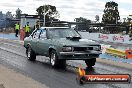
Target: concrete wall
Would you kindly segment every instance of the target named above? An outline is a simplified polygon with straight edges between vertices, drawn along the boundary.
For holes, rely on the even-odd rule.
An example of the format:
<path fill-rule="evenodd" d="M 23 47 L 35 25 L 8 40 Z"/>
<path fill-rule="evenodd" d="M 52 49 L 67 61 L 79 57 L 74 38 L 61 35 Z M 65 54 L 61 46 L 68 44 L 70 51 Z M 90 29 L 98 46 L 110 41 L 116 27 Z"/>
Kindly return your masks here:
<path fill-rule="evenodd" d="M 104 41 L 108 42 L 106 41 L 110 42 L 121 43 L 132 44 L 132 39 L 130 42 L 130 38 L 129 35 L 125 35 L 115 34 L 109 34 L 95 33 L 83 32 L 79 32 L 82 36 L 84 38 L 94 40 L 100 41 L 100 40 Z"/>

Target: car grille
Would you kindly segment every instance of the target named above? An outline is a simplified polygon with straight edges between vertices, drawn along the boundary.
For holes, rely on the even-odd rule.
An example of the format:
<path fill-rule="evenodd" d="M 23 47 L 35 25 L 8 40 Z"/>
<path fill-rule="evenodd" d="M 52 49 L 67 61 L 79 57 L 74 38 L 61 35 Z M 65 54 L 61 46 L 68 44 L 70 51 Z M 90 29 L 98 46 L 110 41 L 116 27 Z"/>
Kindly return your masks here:
<path fill-rule="evenodd" d="M 87 50 L 93 50 L 93 47 L 87 47 Z"/>
<path fill-rule="evenodd" d="M 74 46 L 73 51 L 84 51 L 93 50 L 93 47 L 75 47 Z"/>
<path fill-rule="evenodd" d="M 86 51 L 88 49 L 85 47 L 74 47 L 73 51 Z"/>

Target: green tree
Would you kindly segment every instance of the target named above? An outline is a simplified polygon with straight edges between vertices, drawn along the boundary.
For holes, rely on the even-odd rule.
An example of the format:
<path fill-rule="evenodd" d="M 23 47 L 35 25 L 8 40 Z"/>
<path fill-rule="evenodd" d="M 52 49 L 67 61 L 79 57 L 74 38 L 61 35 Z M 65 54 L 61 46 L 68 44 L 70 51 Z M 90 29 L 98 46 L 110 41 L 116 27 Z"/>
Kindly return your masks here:
<path fill-rule="evenodd" d="M 75 28 L 76 30 L 81 31 L 79 30 L 84 30 L 88 31 L 90 27 L 89 26 L 88 24 L 91 23 L 91 20 L 85 19 L 87 18 L 80 17 L 78 18 L 73 19 L 78 23 L 79 23 L 81 24 L 77 24 Z"/>
<path fill-rule="evenodd" d="M 129 33 L 130 36 L 132 36 L 132 30 L 131 32 L 132 29 L 132 25 L 130 28 L 131 23 L 132 24 L 131 20 L 132 22 L 132 19 L 129 17 L 127 17 L 127 20 L 126 24 L 128 28 L 127 33 Z"/>
<path fill-rule="evenodd" d="M 112 1 L 108 2 L 106 2 L 104 12 L 102 19 L 102 22 L 105 24 L 116 24 L 119 22 L 117 21 L 121 19 L 120 18 L 118 10 L 118 4 Z"/>
<path fill-rule="evenodd" d="M 20 19 L 21 17 L 22 11 L 18 8 L 16 11 L 16 19 Z"/>
<path fill-rule="evenodd" d="M 104 28 L 104 32 L 107 33 L 117 33 L 122 32 L 122 31 L 119 26 L 118 28 L 116 25 L 121 23 L 119 22 L 120 18 L 118 10 L 118 4 L 112 1 L 109 2 L 106 2 L 103 16 L 102 17 L 102 22 L 104 25 L 108 24 L 112 24 L 112 25 L 108 27 L 106 25 Z"/>
<path fill-rule="evenodd" d="M 45 11 L 46 14 L 47 12 L 46 17 L 46 21 L 50 21 L 54 20 L 59 17 L 59 14 L 55 6 L 49 5 L 42 5 L 44 6 L 39 6 L 36 10 L 38 15 L 43 15 Z"/>

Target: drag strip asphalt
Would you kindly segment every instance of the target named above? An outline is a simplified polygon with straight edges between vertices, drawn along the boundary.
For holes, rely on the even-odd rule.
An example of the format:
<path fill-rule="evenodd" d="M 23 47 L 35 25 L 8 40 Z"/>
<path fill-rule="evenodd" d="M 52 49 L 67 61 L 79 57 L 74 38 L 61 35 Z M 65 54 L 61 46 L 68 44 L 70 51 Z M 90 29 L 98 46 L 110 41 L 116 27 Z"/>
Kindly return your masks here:
<path fill-rule="evenodd" d="M 132 83 L 130 84 L 88 84 L 81 86 L 76 82 L 76 71 L 79 64 L 80 63 L 82 64 L 84 68 L 86 68 L 85 63 L 82 61 L 71 61 L 67 62 L 68 64 L 67 68 L 65 69 L 54 69 L 50 66 L 49 61 L 49 59 L 45 57 L 38 56 L 36 61 L 34 62 L 28 61 L 26 56 L 25 53 L 25 49 L 22 45 L 12 41 L 0 41 L 0 64 L 2 64 L 20 73 L 32 78 L 37 81 L 43 84 L 44 84 L 50 88 L 130 88 L 132 87 Z M 132 75 L 132 70 L 131 70 L 124 68 L 119 67 L 110 65 L 108 64 L 100 63 L 96 63 L 96 65 L 92 68 L 94 69 L 88 69 L 88 73 L 97 74 L 117 74 L 121 73 L 126 74 L 126 73 Z"/>

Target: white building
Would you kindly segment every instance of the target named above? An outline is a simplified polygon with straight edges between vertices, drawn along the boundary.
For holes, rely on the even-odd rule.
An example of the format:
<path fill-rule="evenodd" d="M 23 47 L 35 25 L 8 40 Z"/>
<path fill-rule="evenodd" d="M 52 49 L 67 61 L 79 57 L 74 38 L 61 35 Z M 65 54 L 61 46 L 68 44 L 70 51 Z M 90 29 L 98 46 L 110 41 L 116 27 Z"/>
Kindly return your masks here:
<path fill-rule="evenodd" d="M 36 23 L 36 21 L 39 21 L 40 17 L 39 15 L 31 15 L 23 14 L 21 15 L 20 24 L 20 25 L 21 30 L 24 26 L 25 28 L 25 26 L 28 21 L 31 28 L 32 29 Z"/>

